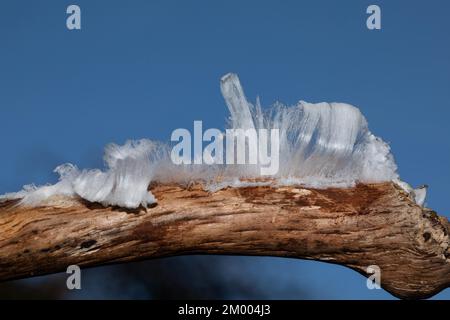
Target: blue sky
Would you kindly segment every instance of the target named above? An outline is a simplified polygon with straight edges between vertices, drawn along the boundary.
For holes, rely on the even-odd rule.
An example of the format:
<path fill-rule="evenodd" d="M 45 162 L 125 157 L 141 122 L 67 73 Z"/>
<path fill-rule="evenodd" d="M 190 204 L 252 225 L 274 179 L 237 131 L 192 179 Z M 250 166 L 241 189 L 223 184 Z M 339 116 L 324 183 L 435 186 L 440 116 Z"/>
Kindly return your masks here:
<path fill-rule="evenodd" d="M 109 142 L 123 143 L 126 139 L 149 138 L 168 141 L 173 128 L 191 127 L 194 120 L 203 120 L 204 126 L 222 128 L 228 112 L 219 90 L 219 77 L 229 72 L 238 73 L 250 101 L 259 96 L 266 107 L 278 100 L 291 105 L 301 99 L 311 102 L 330 101 L 346 102 L 358 106 L 367 118 L 371 131 L 390 143 L 402 178 L 415 186 L 426 182 L 430 187 L 427 205 L 445 216 L 450 210 L 447 185 L 450 180 L 450 128 L 448 124 L 450 93 L 450 51 L 448 15 L 450 11 L 450 2 L 442 0 L 420 1 L 403 0 L 291 1 L 198 1 L 122 1 L 3 0 L 0 6 L 0 132 L 2 148 L 0 160 L 0 193 L 14 191 L 31 182 L 39 184 L 56 181 L 52 171 L 60 163 L 71 162 L 81 167 L 102 167 L 102 148 Z M 269 277 L 274 284 L 284 276 L 313 289 L 317 298 L 390 298 L 383 290 L 366 290 L 364 278 L 346 268 L 320 263 L 273 259 L 262 259 L 248 264 L 259 270 L 258 279 Z M 70 31 L 65 28 L 66 9 L 69 4 L 78 4 L 82 11 L 82 30 Z M 382 30 L 370 31 L 366 28 L 366 7 L 371 4 L 380 5 L 382 12 Z M 449 298 L 448 290 L 436 297 Z"/>

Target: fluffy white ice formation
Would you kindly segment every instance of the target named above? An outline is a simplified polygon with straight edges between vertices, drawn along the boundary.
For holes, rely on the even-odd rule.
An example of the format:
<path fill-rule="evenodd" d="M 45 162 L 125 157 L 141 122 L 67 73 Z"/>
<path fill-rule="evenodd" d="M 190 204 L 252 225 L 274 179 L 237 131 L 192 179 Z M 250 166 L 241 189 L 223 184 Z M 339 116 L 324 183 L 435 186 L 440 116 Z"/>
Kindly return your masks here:
<path fill-rule="evenodd" d="M 110 205 L 128 208 L 136 208 L 141 205 L 145 207 L 155 202 L 154 196 L 147 190 L 155 171 L 158 162 L 159 150 L 158 144 L 149 140 L 141 140 L 137 141 L 128 141 L 122 146 L 111 144 L 105 148 L 104 160 L 107 166 L 107 170 L 103 171 L 96 169 L 79 171 L 73 164 L 66 164 L 59 166 L 54 171 L 60 175 L 59 181 L 55 184 L 38 187 L 31 185 L 25 186 L 23 190 L 18 192 L 4 195 L 0 199 L 14 199 L 21 198 L 20 204 L 30 206 L 36 206 L 56 198 L 59 200 L 59 196 L 78 196 L 92 202 L 98 202 L 106 206 Z"/>
<path fill-rule="evenodd" d="M 238 78 L 235 74 L 228 74 L 221 79 L 222 92 L 231 114 L 230 120 L 232 128 L 254 128 L 279 129 L 280 141 L 280 159 L 279 170 L 276 177 L 280 179 L 299 183 L 314 187 L 344 186 L 350 186 L 357 182 L 375 182 L 388 181 L 398 178 L 396 165 L 388 145 L 369 131 L 367 121 L 357 108 L 345 103 L 318 103 L 314 104 L 301 101 L 296 105 L 288 107 L 279 103 L 264 113 L 257 100 L 256 107 L 248 102 L 243 91 Z"/>
<path fill-rule="evenodd" d="M 21 199 L 20 203 L 29 206 L 36 206 L 58 196 L 66 196 L 70 197 L 75 195 L 73 189 L 72 183 L 79 173 L 77 168 L 71 164 L 64 164 L 57 167 L 54 172 L 59 174 L 60 177 L 58 182 L 53 185 L 46 185 L 37 187 L 33 184 L 25 185 L 22 190 L 16 193 L 10 193 L 0 196 L 0 203 L 2 200 L 17 199 Z"/>
<path fill-rule="evenodd" d="M 399 180 L 396 165 L 388 145 L 369 131 L 367 121 L 357 108 L 345 103 L 309 103 L 302 101 L 290 108 L 279 103 L 266 111 L 262 110 L 258 99 L 255 106 L 248 102 L 238 78 L 235 74 L 228 74 L 221 78 L 221 90 L 231 114 L 230 119 L 231 128 L 250 129 L 279 129 L 280 145 L 278 173 L 270 178 L 278 184 L 298 184 L 318 188 L 351 186 L 358 182 L 380 182 L 393 180 L 406 190 L 405 184 Z M 0 196 L 0 200 L 11 199 L 20 199 L 22 205 L 36 206 L 56 196 L 77 196 L 92 202 L 129 208 L 144 207 L 157 201 L 147 189 L 151 181 L 187 183 L 195 181 L 204 181 L 208 190 L 215 190 L 229 186 L 236 187 L 268 182 L 249 182 L 246 178 L 260 178 L 259 171 L 248 165 L 176 165 L 171 162 L 169 155 L 169 146 L 147 140 L 128 141 L 122 146 L 111 144 L 106 147 L 104 157 L 107 168 L 103 171 L 97 169 L 80 171 L 74 165 L 66 164 L 54 169 L 60 176 L 59 183 L 39 187 L 27 186 L 21 191 Z M 425 202 L 425 189 L 415 198 L 420 205 Z"/>
<path fill-rule="evenodd" d="M 76 194 L 89 201 L 102 203 L 104 205 L 114 205 L 129 208 L 135 208 L 141 205 L 145 207 L 155 202 L 154 196 L 148 191 L 148 187 L 154 175 L 156 167 L 158 151 L 158 144 L 148 140 L 141 140 L 137 141 L 128 141 L 124 146 L 119 146 L 115 144 L 111 144 L 106 147 L 104 159 L 108 169 L 107 171 L 93 170 L 84 170 L 75 178 L 72 184 Z"/>

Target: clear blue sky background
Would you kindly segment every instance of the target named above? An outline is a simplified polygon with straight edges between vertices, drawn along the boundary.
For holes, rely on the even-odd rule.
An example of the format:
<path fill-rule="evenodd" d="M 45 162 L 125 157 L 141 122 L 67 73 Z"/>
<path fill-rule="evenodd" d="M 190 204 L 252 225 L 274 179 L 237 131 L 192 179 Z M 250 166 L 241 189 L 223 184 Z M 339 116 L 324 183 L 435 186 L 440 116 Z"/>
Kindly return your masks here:
<path fill-rule="evenodd" d="M 301 99 L 312 102 L 327 101 L 347 102 L 359 107 L 368 119 L 371 130 L 390 143 L 403 179 L 414 185 L 425 183 L 430 184 L 428 205 L 445 216 L 450 212 L 448 184 L 450 180 L 450 128 L 449 124 L 450 80 L 449 1 L 376 0 L 244 1 L 176 1 L 48 0 L 42 1 L 2 0 L 0 6 L 0 132 L 1 146 L 0 169 L 0 193 L 18 190 L 23 184 L 54 182 L 56 177 L 50 173 L 57 164 L 72 162 L 81 167 L 102 167 L 102 148 L 109 142 L 121 143 L 130 138 L 148 138 L 168 140 L 173 129 L 181 127 L 191 128 L 193 120 L 203 120 L 205 127 L 223 128 L 227 110 L 220 94 L 218 79 L 227 72 L 238 72 L 249 99 L 254 100 L 258 94 L 266 107 L 277 100 L 291 104 Z M 247 260 L 247 266 L 266 291 L 283 281 L 298 282 L 301 289 L 310 288 L 314 298 L 391 298 L 389 294 L 381 290 L 367 291 L 364 278 L 345 268 L 321 263 L 274 259 Z M 82 9 L 82 31 L 68 31 L 65 26 L 66 6 L 77 3 Z M 376 3 L 382 8 L 382 31 L 369 31 L 366 27 L 366 7 Z M 448 290 L 436 297 L 450 298 Z"/>

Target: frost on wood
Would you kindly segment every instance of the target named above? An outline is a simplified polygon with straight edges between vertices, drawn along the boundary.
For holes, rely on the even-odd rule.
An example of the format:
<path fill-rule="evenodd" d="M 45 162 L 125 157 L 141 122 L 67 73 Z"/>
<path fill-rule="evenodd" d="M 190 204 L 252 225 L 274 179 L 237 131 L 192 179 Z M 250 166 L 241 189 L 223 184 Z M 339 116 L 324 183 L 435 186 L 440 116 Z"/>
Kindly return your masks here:
<path fill-rule="evenodd" d="M 129 208 L 135 208 L 141 205 L 145 207 L 149 204 L 156 202 L 154 196 L 148 191 L 148 187 L 154 174 L 156 159 L 155 159 L 157 144 L 148 140 L 128 141 L 123 147 L 112 143 L 106 147 L 104 158 L 108 170 L 103 171 L 96 169 L 79 171 L 72 163 L 59 166 L 55 170 L 60 176 L 59 183 L 39 187 L 27 186 L 21 191 L 15 194 L 6 194 L 3 199 L 22 198 L 19 204 L 30 206 L 40 205 L 48 201 L 61 201 L 60 196 L 78 196 L 92 202 L 98 202 L 106 206 L 113 205 Z"/>
<path fill-rule="evenodd" d="M 108 167 L 106 172 L 98 170 L 86 170 L 80 173 L 73 182 L 73 187 L 76 194 L 89 201 L 102 203 L 104 205 L 115 205 L 130 208 L 135 208 L 141 205 L 145 207 L 155 202 L 154 196 L 148 191 L 148 187 L 154 175 L 156 162 L 155 155 L 158 148 L 156 144 L 148 140 L 141 140 L 136 142 L 130 141 L 122 146 L 111 144 L 106 147 L 105 154 L 105 161 Z"/>
<path fill-rule="evenodd" d="M 396 165 L 388 145 L 369 131 L 366 119 L 356 107 L 342 103 L 320 103 L 314 104 L 301 101 L 296 105 L 287 107 L 279 103 L 264 113 L 258 102 L 255 107 L 247 101 L 238 79 L 236 75 L 230 74 L 222 78 L 222 92 L 229 108 L 231 115 L 230 120 L 233 128 L 256 128 L 279 129 L 280 135 L 280 169 L 276 177 L 280 181 L 290 184 L 294 183 L 321 188 L 335 186 L 349 187 L 358 182 L 380 182 L 393 180 L 398 178 Z"/>
<path fill-rule="evenodd" d="M 28 185 L 21 191 L 0 196 L 0 200 L 21 199 L 20 204 L 34 206 L 65 197 L 80 197 L 91 202 L 98 202 L 106 206 L 111 205 L 129 208 L 144 207 L 156 201 L 152 194 L 146 190 L 152 181 L 177 183 L 189 183 L 201 180 L 207 190 L 214 191 L 228 186 L 239 187 L 258 184 L 299 185 L 316 188 L 339 187 L 352 187 L 358 182 L 367 183 L 394 181 L 410 194 L 411 198 L 421 205 L 425 202 L 426 188 L 414 189 L 399 179 L 396 165 L 388 145 L 369 131 L 367 121 L 356 107 L 343 103 L 309 103 L 302 101 L 293 106 L 286 106 L 278 103 L 263 112 L 258 99 L 255 106 L 247 100 L 238 78 L 235 74 L 228 74 L 221 78 L 221 90 L 230 113 L 230 127 L 236 129 L 279 129 L 279 171 L 270 178 L 271 182 L 259 181 L 260 173 L 253 165 L 209 165 L 205 164 L 179 165 L 172 164 L 168 145 L 147 140 L 130 141 L 121 146 L 112 143 L 106 147 L 105 154 L 106 169 L 102 171 L 98 169 L 81 171 L 71 164 L 62 165 L 55 170 L 61 177 L 57 184 L 38 187 Z"/>

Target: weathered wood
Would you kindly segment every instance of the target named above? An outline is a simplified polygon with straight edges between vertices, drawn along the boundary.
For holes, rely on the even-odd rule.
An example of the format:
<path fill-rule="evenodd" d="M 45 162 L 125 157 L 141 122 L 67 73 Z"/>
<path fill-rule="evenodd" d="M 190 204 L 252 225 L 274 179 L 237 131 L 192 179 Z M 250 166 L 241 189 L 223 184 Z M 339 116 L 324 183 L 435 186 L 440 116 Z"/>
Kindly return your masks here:
<path fill-rule="evenodd" d="M 404 298 L 426 298 L 447 287 L 450 282 L 450 262 L 448 221 L 429 209 L 421 208 L 411 201 L 406 193 L 392 183 L 357 185 L 353 188 L 320 190 L 295 187 L 264 187 L 230 188 L 213 193 L 204 192 L 199 185 L 188 189 L 174 185 L 156 185 L 151 188 L 159 202 L 153 208 L 134 210 L 107 208 L 80 200 L 60 199 L 58 203 L 37 208 L 18 207 L 13 201 L 0 204 L 0 281 L 63 271 L 72 263 L 83 267 L 184 254 L 228 254 L 276 256 L 318 260 L 345 265 L 365 275 L 368 265 L 378 265 L 381 269 L 382 286 L 394 295 Z"/>

